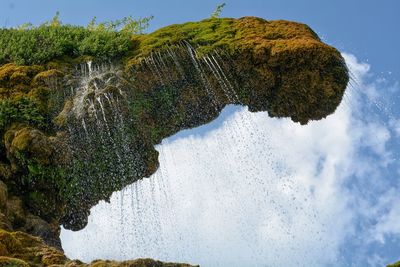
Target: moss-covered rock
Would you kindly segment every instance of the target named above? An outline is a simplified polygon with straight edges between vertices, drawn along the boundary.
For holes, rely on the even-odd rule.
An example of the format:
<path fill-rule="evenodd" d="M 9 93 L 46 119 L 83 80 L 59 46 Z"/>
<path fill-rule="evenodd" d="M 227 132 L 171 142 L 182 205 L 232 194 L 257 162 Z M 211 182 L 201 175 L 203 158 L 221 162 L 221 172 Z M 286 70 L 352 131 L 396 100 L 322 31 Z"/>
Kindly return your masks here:
<path fill-rule="evenodd" d="M 27 266 L 47 266 L 55 264 L 64 264 L 67 260 L 63 253 L 55 249 L 44 244 L 42 240 L 36 237 L 20 232 L 11 232 L 0 230 L 0 246 L 4 248 L 2 256 L 8 257 L 10 259 L 17 259 L 26 263 L 27 263 Z"/>
<path fill-rule="evenodd" d="M 108 69 L 97 58 L 81 56 L 73 59 L 71 52 L 53 51 L 56 56 L 41 65 L 22 66 L 13 62 L 0 66 L 0 178 L 8 187 L 7 194 L 0 190 L 0 199 L 6 199 L 7 204 L 0 205 L 0 228 L 10 231 L 23 231 L 42 238 L 52 246 L 59 247 L 59 223 L 72 230 L 82 229 L 86 224 L 91 207 L 103 199 L 108 199 L 112 193 L 141 178 L 151 176 L 159 167 L 158 154 L 154 147 L 163 139 L 183 129 L 199 126 L 216 118 L 227 104 L 247 105 L 251 111 L 266 111 L 272 117 L 289 117 L 294 121 L 304 124 L 311 120 L 321 119 L 334 112 L 342 99 L 349 77 L 343 58 L 336 49 L 323 43 L 307 25 L 285 21 L 268 21 L 258 18 L 246 17 L 239 19 L 211 19 L 166 27 L 147 35 L 133 35 L 127 53 L 110 56 L 117 67 Z M 2 232 L 3 239 L 12 241 L 0 243 L 0 252 L 11 258 L 16 255 L 31 265 L 32 259 L 21 258 L 23 248 L 31 246 L 28 237 L 8 232 Z M 40 241 L 36 240 L 33 246 L 42 248 L 41 264 L 55 264 L 62 261 L 62 254 L 54 252 L 55 257 L 49 256 Z M 127 266 L 173 266 L 147 260 L 122 263 Z M 100 77 L 92 77 L 92 67 L 105 70 Z M 98 261 L 93 266 L 117 266 L 116 263 Z M 19 58 L 19 62 L 36 62 L 22 57 L 19 53 L 11 53 Z M 10 244 L 22 242 L 22 248 L 12 249 Z M 93 66 L 81 65 L 86 60 L 93 60 Z M 76 92 L 83 83 L 86 87 L 86 92 Z M 78 262 L 61 263 L 72 266 Z M 86 130 L 93 131 L 90 137 Z"/>
<path fill-rule="evenodd" d="M 75 266 L 112 267 L 126 266 L 137 267 L 191 267 L 191 265 L 174 263 L 165 263 L 150 259 L 140 259 L 122 262 L 110 261 L 104 261 L 98 260 L 94 261 L 90 264 L 86 264 L 79 261 L 71 261 L 60 251 L 52 247 L 48 246 L 39 238 L 20 232 L 11 232 L 0 230 L 0 266 L 3 267 L 19 266 L 17 267 L 36 266 L 67 266 L 71 267 Z"/>
<path fill-rule="evenodd" d="M 154 90 L 159 81 L 154 81 L 158 77 L 152 77 L 149 68 L 142 68 L 146 58 L 161 65 L 167 59 L 170 48 L 181 48 L 188 49 L 189 45 L 197 50 L 195 52 L 201 64 L 201 57 L 209 60 L 205 63 L 217 69 L 221 68 L 225 75 L 229 76 L 231 83 L 236 83 L 235 89 L 239 99 L 234 100 L 239 104 L 248 105 L 251 111 L 268 111 L 271 117 L 289 117 L 304 124 L 313 119 L 321 119 L 334 112 L 341 100 L 348 81 L 348 73 L 343 59 L 337 50 L 321 42 L 317 35 L 306 25 L 287 21 L 268 21 L 253 17 L 247 17 L 239 19 L 211 19 L 163 28 L 151 34 L 137 37 L 133 39 L 137 46 L 127 63 L 127 67 L 139 69 L 138 80 L 143 81 L 139 87 L 147 91 Z M 203 63 L 205 73 L 212 84 L 219 84 L 211 78 L 215 73 L 208 73 L 210 69 Z M 169 74 L 176 84 L 181 78 L 175 74 Z M 232 102 L 222 97 L 220 101 Z M 191 62 L 190 55 L 187 55 L 187 62 Z"/>
<path fill-rule="evenodd" d="M 22 260 L 14 258 L 6 257 L 4 257 L 0 256 L 0 266 L 3 267 L 29 267 L 29 264 Z M 0 250 L 1 251 L 1 248 Z M 1 255 L 1 252 L 0 253 Z"/>

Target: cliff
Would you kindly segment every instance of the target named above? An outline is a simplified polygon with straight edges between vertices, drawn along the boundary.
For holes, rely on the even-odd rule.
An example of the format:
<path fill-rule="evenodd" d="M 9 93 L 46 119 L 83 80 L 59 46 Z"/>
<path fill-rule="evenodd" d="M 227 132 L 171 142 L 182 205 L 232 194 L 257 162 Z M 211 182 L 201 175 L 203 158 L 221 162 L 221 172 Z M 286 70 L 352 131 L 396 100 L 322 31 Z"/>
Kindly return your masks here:
<path fill-rule="evenodd" d="M 165 263 L 150 259 L 139 259 L 121 262 L 111 261 L 96 260 L 89 264 L 83 263 L 77 260 L 72 261 L 67 259 L 62 252 L 52 247 L 45 245 L 41 239 L 22 232 L 11 232 L 0 230 L 0 266 L 24 267 L 35 266 L 51 266 L 55 267 L 59 266 L 72 267 L 116 267 L 120 266 L 141 267 L 195 267 L 191 265 L 175 263 Z"/>
<path fill-rule="evenodd" d="M 41 55 L 42 50 L 55 44 L 49 42 L 45 47 L 47 37 L 36 35 L 28 30 L 22 34 L 44 39 L 32 53 L 38 61 L 32 61 L 20 51 L 10 51 L 10 58 L 4 58 L 0 70 L 0 133 L 2 140 L 0 147 L 0 180 L 4 193 L 1 199 L 0 228 L 6 230 L 2 235 L 18 238 L 27 236 L 11 231 L 21 231 L 41 238 L 49 245 L 60 249 L 59 225 L 77 231 L 86 226 L 90 208 L 101 200 L 107 200 L 113 192 L 154 173 L 158 167 L 158 153 L 153 147 L 163 139 L 181 130 L 205 124 L 216 118 L 224 107 L 229 104 L 246 105 L 251 112 L 266 111 L 273 117 L 289 117 L 295 122 L 305 124 L 309 121 L 321 119 L 334 112 L 342 98 L 349 79 L 347 68 L 339 52 L 334 48 L 321 42 L 317 35 L 306 25 L 287 21 L 268 21 L 258 18 L 247 17 L 239 19 L 212 19 L 166 27 L 147 35 L 129 36 L 128 49 L 121 54 L 109 55 L 89 52 L 85 55 L 76 54 L 71 41 L 49 59 Z M 84 38 L 86 31 L 74 28 L 69 38 Z M 22 33 L 5 31 L 1 36 L 8 38 Z M 64 34 L 65 28 L 55 28 L 54 34 Z M 103 42 L 106 51 L 113 51 Z"/>

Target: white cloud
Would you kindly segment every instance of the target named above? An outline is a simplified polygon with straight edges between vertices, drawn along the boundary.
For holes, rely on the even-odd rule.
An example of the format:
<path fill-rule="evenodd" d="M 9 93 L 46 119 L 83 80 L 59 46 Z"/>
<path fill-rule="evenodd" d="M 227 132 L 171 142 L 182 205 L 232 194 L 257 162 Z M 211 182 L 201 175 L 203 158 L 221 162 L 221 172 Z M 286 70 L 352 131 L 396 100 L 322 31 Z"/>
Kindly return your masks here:
<path fill-rule="evenodd" d="M 377 218 L 377 222 L 374 228 L 372 228 L 372 233 L 371 237 L 380 242 L 385 244 L 385 240 L 388 235 L 393 235 L 398 238 L 400 238 L 400 205 L 399 207 L 400 200 L 400 196 L 397 190 L 393 188 L 391 188 L 380 197 L 377 204 L 374 208 L 374 213 L 378 214 Z"/>
<path fill-rule="evenodd" d="M 386 147 L 391 138 L 390 129 L 382 123 L 360 119 L 362 112 L 360 92 L 366 87 L 368 97 L 377 98 L 376 86 L 363 83 L 369 75 L 370 65 L 358 62 L 354 56 L 345 54 L 345 58 L 357 82 L 335 113 L 324 120 L 301 126 L 286 119 L 271 119 L 264 113 L 251 113 L 241 107 L 220 126 L 203 136 L 193 135 L 171 141 L 167 139 L 159 147 L 161 168 L 155 175 L 114 194 L 110 204 L 103 202 L 92 209 L 88 227 L 79 232 L 62 231 L 63 246 L 68 256 L 88 261 L 98 258 L 123 259 L 150 257 L 170 261 L 182 261 L 209 266 L 324 266 L 330 264 L 336 265 L 342 260 L 341 249 L 350 238 L 358 234 L 355 223 L 360 218 L 371 218 L 376 215 L 377 222 L 362 238 L 384 242 L 386 236 L 400 231 L 396 222 L 400 220 L 400 209 L 394 205 L 395 197 L 379 200 L 379 206 L 372 204 L 367 197 L 347 187 L 357 176 L 362 181 L 373 181 L 378 185 L 382 183 L 378 168 L 387 166 L 393 159 Z M 370 262 L 382 261 L 381 256 L 368 257 Z M 363 154 L 364 149 L 373 152 L 374 158 Z M 381 212 L 381 207 L 385 207 L 386 212 Z"/>

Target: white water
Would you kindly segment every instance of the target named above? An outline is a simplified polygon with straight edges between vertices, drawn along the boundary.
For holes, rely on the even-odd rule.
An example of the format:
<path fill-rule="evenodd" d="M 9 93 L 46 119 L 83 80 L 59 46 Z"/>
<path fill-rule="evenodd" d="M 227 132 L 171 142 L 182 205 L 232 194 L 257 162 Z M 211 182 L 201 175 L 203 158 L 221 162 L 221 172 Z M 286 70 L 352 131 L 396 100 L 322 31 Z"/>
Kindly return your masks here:
<path fill-rule="evenodd" d="M 279 266 L 283 262 L 318 264 L 322 259 L 316 255 L 332 260 L 331 250 L 339 244 L 333 229 L 341 230 L 344 225 L 333 225 L 332 219 L 343 211 L 339 206 L 335 213 L 322 207 L 329 206 L 332 199 L 337 200 L 334 187 L 323 194 L 318 189 L 310 190 L 317 184 L 328 184 L 330 179 L 319 181 L 313 174 L 317 166 L 308 163 L 300 169 L 296 165 L 299 158 L 325 156 L 329 155 L 316 155 L 310 149 L 320 140 L 310 140 L 306 134 L 313 129 L 302 128 L 286 120 L 282 121 L 267 118 L 265 113 L 253 114 L 240 110 L 219 128 L 203 137 L 192 136 L 165 142 L 159 146 L 161 169 L 149 179 L 138 182 L 113 196 L 110 204 L 102 203 L 93 209 L 88 229 L 73 234 L 63 231 L 63 246 L 69 256 L 88 261 L 98 258 L 123 259 L 142 257 L 151 257 L 169 261 L 181 261 L 201 264 L 205 266 L 258 266 L 262 262 L 274 263 L 270 266 Z M 291 135 L 297 131 L 301 141 L 310 144 L 303 150 Z M 244 127 L 243 116 L 250 117 L 255 124 L 251 128 Z M 332 119 L 337 123 L 342 119 L 347 120 L 345 113 Z M 285 257 L 287 249 L 293 253 L 290 260 Z M 325 134 L 330 131 L 328 123 L 321 134 Z M 303 254 L 305 246 L 309 248 L 308 254 Z M 291 149 L 298 146 L 298 151 Z"/>
<path fill-rule="evenodd" d="M 356 238 L 365 243 L 371 242 L 372 227 L 355 234 L 356 219 L 361 208 L 355 204 L 360 202 L 365 210 L 368 200 L 344 187 L 355 173 L 364 172 L 366 163 L 377 169 L 381 158 L 375 162 L 366 161 L 361 152 L 366 146 L 380 152 L 386 141 L 385 128 L 371 128 L 371 121 L 360 121 L 357 116 L 360 112 L 359 95 L 349 90 L 348 101 L 342 103 L 336 113 L 321 121 L 302 126 L 285 119 L 270 119 L 266 113 L 250 113 L 245 109 L 239 108 L 223 122 L 214 122 L 213 129 L 204 133 L 203 127 L 182 133 L 165 140 L 157 148 L 160 153 L 160 169 L 149 179 L 145 179 L 114 193 L 110 203 L 102 202 L 93 208 L 87 228 L 75 233 L 63 229 L 61 236 L 64 249 L 69 257 L 89 261 L 97 258 L 123 260 L 141 257 L 151 257 L 166 261 L 187 262 L 204 266 L 336 266 L 351 265 L 348 259 L 343 259 L 341 247 L 346 249 L 346 242 Z M 354 62 L 351 66 L 360 80 L 366 72 L 362 65 Z M 367 254 L 359 257 L 369 258 Z"/>

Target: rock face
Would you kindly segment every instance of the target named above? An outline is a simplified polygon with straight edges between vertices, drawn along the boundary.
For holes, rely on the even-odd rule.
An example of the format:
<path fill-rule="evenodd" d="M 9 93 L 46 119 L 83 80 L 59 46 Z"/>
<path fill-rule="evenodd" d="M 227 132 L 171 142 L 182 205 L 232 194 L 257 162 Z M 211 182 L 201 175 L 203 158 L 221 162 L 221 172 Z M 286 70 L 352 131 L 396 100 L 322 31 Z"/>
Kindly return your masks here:
<path fill-rule="evenodd" d="M 53 266 L 78 267 L 83 266 L 110 267 L 126 266 L 135 267 L 190 267 L 193 265 L 173 263 L 165 263 L 149 259 L 140 259 L 122 262 L 96 260 L 89 264 L 86 264 L 79 261 L 72 261 L 66 258 L 62 252 L 52 247 L 45 245 L 40 238 L 34 237 L 22 232 L 11 232 L 0 230 L 0 266 L 26 267 L 31 266 Z"/>
<path fill-rule="evenodd" d="M 137 54 L 127 63 L 135 69 L 139 69 L 137 76 L 141 91 L 154 91 L 161 81 L 153 81 L 164 74 L 164 80 L 172 83 L 182 90 L 188 86 L 181 81 L 186 77 L 180 76 L 182 69 L 173 62 L 167 69 L 163 68 L 168 58 L 168 48 L 180 48 L 192 50 L 187 52 L 178 51 L 173 60 L 177 60 L 176 56 L 183 57 L 184 62 L 183 71 L 189 72 L 197 67 L 202 69 L 212 88 L 217 88 L 215 94 L 221 105 L 234 103 L 247 105 L 251 111 L 268 111 L 270 116 L 279 117 L 291 117 L 293 121 L 300 122 L 304 124 L 311 120 L 321 119 L 334 112 L 341 100 L 348 81 L 347 69 L 343 59 L 337 50 L 321 42 L 317 35 L 307 26 L 303 24 L 285 21 L 268 21 L 253 17 L 247 17 L 239 19 L 207 20 L 198 23 L 189 23 L 181 25 L 174 25 L 159 30 L 149 35 L 142 36 L 135 39 L 138 47 Z M 227 96 L 227 92 L 219 88 L 220 79 L 230 81 L 236 96 Z M 158 77 L 151 76 L 149 69 L 157 70 L 161 72 Z M 192 61 L 192 56 L 196 56 L 197 63 Z M 185 66 L 193 66 L 188 71 Z"/>
<path fill-rule="evenodd" d="M 252 112 L 267 111 L 271 117 L 289 117 L 295 122 L 305 124 L 310 120 L 321 119 L 334 112 L 341 100 L 349 79 L 347 68 L 342 57 L 336 49 L 321 42 L 317 35 L 307 25 L 285 21 L 268 21 L 258 18 L 247 17 L 239 19 L 210 19 L 199 22 L 168 26 L 148 35 L 132 36 L 131 51 L 122 58 L 113 59 L 113 64 L 94 59 L 63 57 L 40 65 L 20 66 L 12 62 L 0 66 L 0 174 L 0 226 L 4 240 L 17 240 L 24 247 L 28 246 L 27 239 L 31 240 L 39 250 L 51 251 L 62 264 L 67 264 L 64 256 L 30 236 L 12 231 L 20 231 L 43 238 L 47 245 L 60 249 L 59 234 L 60 224 L 69 229 L 78 230 L 86 226 L 90 208 L 101 200 L 107 200 L 112 193 L 139 179 L 150 176 L 158 169 L 158 153 L 153 147 L 163 139 L 183 129 L 199 126 L 216 118 L 224 107 L 229 104 L 246 105 Z M 0 255 L 19 258 L 29 263 L 30 259 L 22 258 L 20 250 L 15 252 L 4 244 L 0 248 Z M 124 264 L 131 266 L 183 266 L 185 265 L 164 265 L 146 260 Z M 114 266 L 112 262 L 96 262 L 94 266 Z M 0 257 L 0 265 L 8 260 Z"/>

